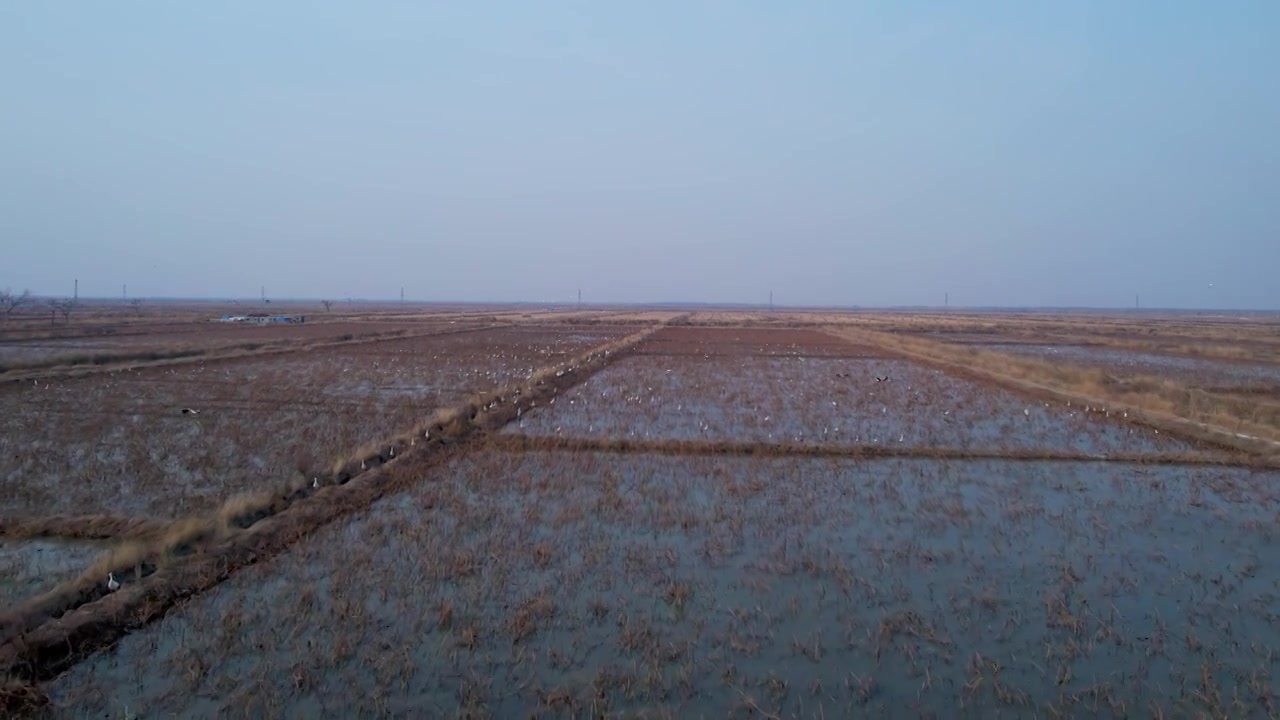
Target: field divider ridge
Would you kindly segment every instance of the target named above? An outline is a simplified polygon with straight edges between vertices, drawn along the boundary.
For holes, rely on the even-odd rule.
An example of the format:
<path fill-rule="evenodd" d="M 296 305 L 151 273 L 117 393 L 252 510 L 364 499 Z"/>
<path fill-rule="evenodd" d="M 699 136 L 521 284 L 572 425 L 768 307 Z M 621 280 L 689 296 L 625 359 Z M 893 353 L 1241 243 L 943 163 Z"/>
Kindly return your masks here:
<path fill-rule="evenodd" d="M 142 539 L 161 535 L 170 527 L 171 521 L 151 518 L 119 516 L 100 514 L 82 515 L 58 515 L 38 517 L 0 517 L 0 538 L 23 540 L 50 538 L 84 540 Z"/>
<path fill-rule="evenodd" d="M 1193 454 L 1121 453 L 1093 454 L 1042 449 L 952 448 L 904 447 L 859 444 L 853 445 L 717 440 L 598 438 L 575 436 L 533 436 L 518 434 L 501 434 L 490 437 L 486 442 L 488 449 L 510 452 L 596 452 L 626 454 L 651 454 L 677 456 L 716 455 L 757 457 L 844 458 L 855 460 L 895 459 L 1037 461 L 1072 462 L 1097 462 L 1151 465 L 1241 467 L 1269 468 L 1268 464 L 1256 458 L 1224 453 L 1215 455 Z"/>

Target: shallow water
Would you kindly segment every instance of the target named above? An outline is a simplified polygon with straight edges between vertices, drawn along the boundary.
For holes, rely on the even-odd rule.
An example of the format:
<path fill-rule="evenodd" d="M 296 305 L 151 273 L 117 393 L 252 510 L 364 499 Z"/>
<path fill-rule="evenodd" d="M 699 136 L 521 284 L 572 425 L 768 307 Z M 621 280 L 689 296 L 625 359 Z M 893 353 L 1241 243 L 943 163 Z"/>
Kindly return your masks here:
<path fill-rule="evenodd" d="M 1280 366 L 1227 362 L 1091 346 L 1070 345 L 1007 343 L 974 343 L 974 347 L 1012 354 L 1098 367 L 1124 374 L 1145 374 L 1197 383 L 1226 386 L 1251 386 L 1263 384 L 1280 384 Z"/>
<path fill-rule="evenodd" d="M 1052 406 L 904 361 L 891 359 L 731 358 L 632 357 L 615 364 L 557 398 L 555 404 L 528 413 L 505 431 L 533 436 L 568 436 L 824 443 L 916 449 L 1049 450 L 1098 454 L 1113 452 L 1193 452 L 1193 447 L 1147 428 L 1123 422 L 1123 418 L 1061 404 Z"/>
<path fill-rule="evenodd" d="M 95 542 L 38 539 L 32 540 L 0 539 L 0 608 L 9 606 L 40 593 L 51 589 L 61 582 L 78 576 L 105 548 L 104 544 Z"/>
<path fill-rule="evenodd" d="M 716 458 L 483 452 L 436 470 L 411 492 L 387 498 L 360 518 L 324 528 L 285 554 L 252 567 L 49 684 L 59 715 L 122 713 L 155 716 L 488 715 L 639 713 L 691 717 L 738 715 L 933 716 L 1197 714 L 1230 707 L 1234 715 L 1262 714 L 1280 658 L 1276 600 L 1280 585 L 1277 474 L 1228 469 L 1055 462 Z"/>

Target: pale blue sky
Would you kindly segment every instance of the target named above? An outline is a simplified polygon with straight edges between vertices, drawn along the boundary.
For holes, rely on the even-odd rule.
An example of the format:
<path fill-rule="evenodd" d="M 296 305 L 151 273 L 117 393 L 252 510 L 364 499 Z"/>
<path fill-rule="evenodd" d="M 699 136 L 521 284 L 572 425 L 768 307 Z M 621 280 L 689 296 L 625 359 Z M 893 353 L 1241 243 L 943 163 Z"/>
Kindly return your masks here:
<path fill-rule="evenodd" d="M 438 300 L 547 300 L 642 301 L 767 302 L 848 305 L 952 304 L 1131 306 L 1136 292 L 1151 306 L 1280 308 L 1280 1 L 1249 2 L 623 3 L 8 2 L 0 9 L 0 285 L 66 295 L 78 276 L 82 295 L 184 296 L 256 296 L 261 284 L 275 297 L 398 297 Z"/>

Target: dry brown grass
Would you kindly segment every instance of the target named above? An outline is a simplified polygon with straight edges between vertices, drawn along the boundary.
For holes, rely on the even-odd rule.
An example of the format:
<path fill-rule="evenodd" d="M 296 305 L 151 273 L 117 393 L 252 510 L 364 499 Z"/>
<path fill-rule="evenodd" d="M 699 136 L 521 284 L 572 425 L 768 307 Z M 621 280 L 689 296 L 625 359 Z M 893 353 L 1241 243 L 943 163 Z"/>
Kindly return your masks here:
<path fill-rule="evenodd" d="M 170 521 L 151 518 L 122 517 L 98 514 L 77 516 L 63 515 L 40 517 L 0 517 L 0 537 L 15 539 L 59 538 L 76 539 L 136 539 L 150 537 L 160 534 L 170 525 Z"/>

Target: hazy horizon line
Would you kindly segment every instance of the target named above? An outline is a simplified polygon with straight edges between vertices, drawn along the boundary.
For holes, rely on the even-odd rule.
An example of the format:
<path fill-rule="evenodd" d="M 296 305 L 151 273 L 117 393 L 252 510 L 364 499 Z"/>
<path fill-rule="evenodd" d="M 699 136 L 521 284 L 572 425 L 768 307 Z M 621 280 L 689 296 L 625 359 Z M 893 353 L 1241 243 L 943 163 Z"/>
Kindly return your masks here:
<path fill-rule="evenodd" d="M 502 300 L 380 299 L 355 297 L 331 300 L 332 304 L 421 305 L 527 306 L 545 306 L 588 309 L 611 308 L 672 308 L 693 307 L 713 309 L 720 308 L 766 310 L 911 310 L 946 311 L 950 310 L 1027 312 L 1032 311 L 1070 311 L 1138 313 L 1153 312 L 1280 314 L 1280 309 L 1250 308 L 1215 308 L 1160 306 L 1022 305 L 971 305 L 957 304 L 941 305 L 919 304 L 880 305 L 872 304 L 828 305 L 769 303 L 693 301 L 649 301 L 633 302 L 621 301 L 579 302 L 572 300 Z M 140 296 L 128 297 L 80 296 L 77 301 L 111 304 L 122 304 L 137 300 L 168 302 L 223 303 L 257 305 L 280 304 L 322 304 L 327 298 L 293 297 L 267 298 L 220 296 Z M 73 299 L 62 295 L 42 295 L 32 293 L 32 300 L 60 300 Z"/>

